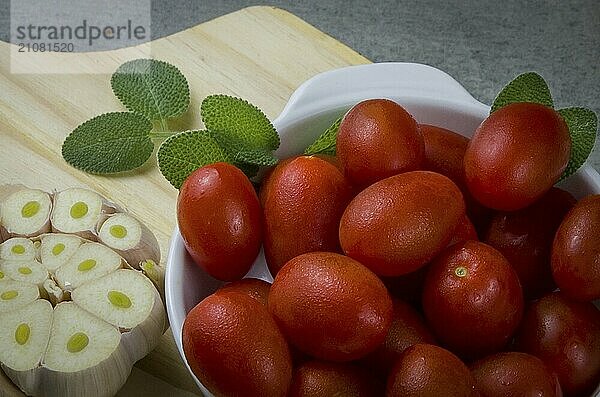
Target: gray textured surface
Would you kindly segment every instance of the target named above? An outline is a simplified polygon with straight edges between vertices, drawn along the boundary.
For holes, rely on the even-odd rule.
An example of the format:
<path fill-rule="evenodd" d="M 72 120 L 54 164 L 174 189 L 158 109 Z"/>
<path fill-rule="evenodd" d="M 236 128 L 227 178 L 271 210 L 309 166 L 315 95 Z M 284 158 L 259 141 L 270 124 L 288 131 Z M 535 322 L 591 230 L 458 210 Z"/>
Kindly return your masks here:
<path fill-rule="evenodd" d="M 391 0 L 358 1 L 354 0 L 314 1 L 268 1 L 260 3 L 242 0 L 222 1 L 167 0 L 152 2 L 152 37 L 161 37 L 250 5 L 267 4 L 286 9 L 353 48 L 373 61 L 407 61 L 424 63 L 440 68 L 454 77 L 479 100 L 489 104 L 504 84 L 520 73 L 531 70 L 538 72 L 548 81 L 558 107 L 587 106 L 600 115 L 600 43 L 600 0 L 550 1 L 495 1 Z M 0 40 L 8 40 L 9 6 L 8 0 L 0 0 Z M 590 161 L 600 170 L 600 151 L 596 148 Z"/>

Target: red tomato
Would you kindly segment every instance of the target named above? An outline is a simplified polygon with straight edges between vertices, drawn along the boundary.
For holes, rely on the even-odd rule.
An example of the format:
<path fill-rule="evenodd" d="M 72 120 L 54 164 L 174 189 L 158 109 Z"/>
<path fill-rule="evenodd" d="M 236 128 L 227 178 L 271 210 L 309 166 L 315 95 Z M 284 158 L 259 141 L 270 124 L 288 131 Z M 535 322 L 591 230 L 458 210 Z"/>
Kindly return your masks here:
<path fill-rule="evenodd" d="M 477 395 L 474 388 L 475 381 L 466 365 L 456 356 L 444 348 L 428 344 L 415 344 L 405 350 L 397 361 L 388 379 L 386 393 L 386 397 L 468 397 Z"/>
<path fill-rule="evenodd" d="M 557 377 L 539 358 L 525 353 L 513 352 L 506 352 L 485 357 L 472 365 L 471 372 L 475 379 L 477 389 L 486 397 L 507 397 L 525 396 L 548 397 L 562 397 L 562 392 Z"/>
<path fill-rule="evenodd" d="M 370 375 L 360 368 L 351 364 L 341 363 L 336 363 L 313 360 L 304 363 L 298 366 L 295 370 L 292 383 L 288 392 L 287 397 L 330 397 L 334 396 L 345 397 L 376 397 L 381 395 L 382 388 Z"/>
<path fill-rule="evenodd" d="M 338 168 L 328 161 L 314 156 L 299 156 L 281 162 L 272 172 L 264 182 L 260 193 L 264 215 L 264 244 L 265 256 L 270 272 L 274 276 L 287 261 L 303 253 L 318 251 L 341 252 L 338 235 L 339 221 L 346 206 L 352 197 L 353 190 Z"/>
<path fill-rule="evenodd" d="M 382 375 L 387 376 L 404 350 L 417 343 L 426 343 L 435 344 L 435 339 L 433 335 L 426 325 L 420 313 L 419 313 L 407 303 L 396 299 L 393 302 L 393 312 L 392 323 L 385 340 L 376 350 L 365 357 L 362 361 L 365 367 L 373 369 Z"/>
<path fill-rule="evenodd" d="M 557 374 L 561 387 L 566 396 L 588 396 L 600 384 L 600 312 L 592 303 L 573 301 L 564 296 L 563 292 L 553 292 L 530 304 L 526 311 L 518 333 L 516 337 L 516 346 L 518 350 L 531 354 L 541 359 L 551 370 Z"/>
<path fill-rule="evenodd" d="M 475 133 L 466 151 L 464 159 L 466 179 L 469 190 L 478 201 L 487 207 L 507 211 L 517 210 L 532 204 L 551 188 L 556 183 L 566 167 L 570 157 L 571 143 L 568 127 L 562 117 L 550 107 L 533 103 L 513 103 L 497 110 L 484 120 Z"/>
<path fill-rule="evenodd" d="M 600 195 L 593 195 L 583 199 L 568 213 L 560 225 L 554 239 L 552 250 L 552 270 L 554 279 L 562 291 L 571 298 L 583 301 L 595 300 L 600 298 Z"/>
<path fill-rule="evenodd" d="M 198 266 L 217 279 L 229 281 L 242 278 L 250 269 L 259 252 L 262 240 L 262 211 L 255 191 L 250 181 L 238 168 L 226 163 L 217 163 L 198 168 L 184 182 L 179 193 L 177 205 L 178 225 L 187 250 Z"/>
<path fill-rule="evenodd" d="M 396 276 L 413 272 L 427 263 L 449 243 L 458 224 L 464 217 L 465 207 L 461 192 L 451 180 L 443 175 L 427 171 L 413 171 L 389 177 L 370 186 L 361 192 L 350 202 L 341 219 L 339 229 L 341 247 L 347 255 L 357 260 L 379 275 L 388 276 Z"/>
<path fill-rule="evenodd" d="M 289 261 L 277 274 L 271 287 L 268 300 L 268 308 L 289 341 L 303 352 L 324 360 L 341 362 L 354 360 L 364 356 L 375 349 L 384 340 L 391 323 L 392 313 L 392 302 L 385 287 L 379 278 L 364 266 L 352 259 L 336 253 L 316 252 L 300 255 Z"/>
<path fill-rule="evenodd" d="M 336 141 L 336 153 L 346 175 L 354 185 L 365 187 L 377 181 L 402 172 L 418 170 L 422 164 L 424 148 L 423 138 L 415 120 L 405 109 L 393 101 L 385 99 L 372 99 L 363 101 L 356 105 L 345 115 L 340 126 Z"/>
<path fill-rule="evenodd" d="M 445 250 L 431 265 L 425 282 L 423 296 L 423 307 L 428 322 L 438 339 L 452 351 L 466 358 L 474 358 L 498 351 L 507 344 L 520 322 L 523 312 L 523 297 L 517 274 L 503 256 L 495 249 L 483 243 L 475 241 L 467 241 L 452 246 Z"/>
<path fill-rule="evenodd" d="M 284 397 L 292 380 L 292 364 L 287 342 L 265 306 L 257 300 L 245 293 L 224 291 L 209 296 L 199 303 L 188 313 L 182 329 L 182 339 L 184 352 L 191 369 L 201 382 L 214 394 L 220 396 L 245 396 L 250 397 L 277 396 Z"/>

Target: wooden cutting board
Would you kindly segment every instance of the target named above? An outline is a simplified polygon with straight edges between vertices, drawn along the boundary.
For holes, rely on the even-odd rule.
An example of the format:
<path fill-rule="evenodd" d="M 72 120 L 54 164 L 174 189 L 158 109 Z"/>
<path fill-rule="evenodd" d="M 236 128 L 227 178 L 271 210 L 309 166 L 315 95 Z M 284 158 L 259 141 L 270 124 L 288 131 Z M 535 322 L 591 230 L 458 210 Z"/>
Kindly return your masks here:
<path fill-rule="evenodd" d="M 50 191 L 75 186 L 89 187 L 122 205 L 142 220 L 154 231 L 160 243 L 164 264 L 171 234 L 175 226 L 175 202 L 177 193 L 158 171 L 154 157 L 139 170 L 116 176 L 92 176 L 70 167 L 61 157 L 61 145 L 64 139 L 77 125 L 102 112 L 125 110 L 111 92 L 109 74 L 95 74 L 94 70 L 113 70 L 125 61 L 140 57 L 142 46 L 106 52 L 49 55 L 34 67 L 37 74 L 12 74 L 10 70 L 10 45 L 0 41 L 0 184 L 17 183 Z M 198 108 L 202 98 L 210 94 L 221 93 L 239 96 L 257 105 L 273 120 L 280 113 L 292 92 L 303 82 L 317 73 L 349 65 L 369 63 L 366 58 L 286 11 L 262 6 L 243 9 L 148 44 L 153 58 L 167 61 L 177 66 L 187 78 L 191 89 L 191 104 L 187 115 L 169 127 L 178 130 L 201 127 Z M 137 363 L 128 382 L 118 395 L 131 397 L 156 395 L 187 396 L 200 394 L 178 354 L 171 332 L 167 331 L 158 347 L 144 359 Z M 75 62 L 91 73 L 71 75 L 43 74 L 48 65 L 58 65 Z M 23 396 L 6 378 L 0 375 L 0 395 Z"/>

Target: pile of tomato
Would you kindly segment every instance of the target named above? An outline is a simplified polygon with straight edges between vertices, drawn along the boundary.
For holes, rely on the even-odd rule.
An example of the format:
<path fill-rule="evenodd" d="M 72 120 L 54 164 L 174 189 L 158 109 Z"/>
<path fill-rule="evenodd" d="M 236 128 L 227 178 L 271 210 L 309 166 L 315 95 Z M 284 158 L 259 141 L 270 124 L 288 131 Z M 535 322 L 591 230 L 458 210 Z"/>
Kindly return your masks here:
<path fill-rule="evenodd" d="M 495 111 L 481 123 L 471 140 L 446 129 L 417 123 L 410 113 L 393 101 L 375 98 L 355 105 L 343 118 L 336 140 L 336 156 L 298 156 L 283 160 L 265 176 L 258 195 L 242 171 L 227 163 L 210 164 L 195 171 L 183 184 L 178 201 L 178 224 L 187 249 L 197 264 L 211 276 L 229 283 L 199 303 L 187 316 L 183 329 L 183 345 L 189 365 L 202 383 L 216 396 L 589 396 L 600 383 L 600 312 L 591 301 L 600 299 L 600 194 L 576 200 L 571 194 L 554 186 L 570 161 L 571 143 L 566 122 L 552 108 L 532 103 L 513 103 Z M 262 245 L 273 282 L 243 278 L 254 262 Z"/>

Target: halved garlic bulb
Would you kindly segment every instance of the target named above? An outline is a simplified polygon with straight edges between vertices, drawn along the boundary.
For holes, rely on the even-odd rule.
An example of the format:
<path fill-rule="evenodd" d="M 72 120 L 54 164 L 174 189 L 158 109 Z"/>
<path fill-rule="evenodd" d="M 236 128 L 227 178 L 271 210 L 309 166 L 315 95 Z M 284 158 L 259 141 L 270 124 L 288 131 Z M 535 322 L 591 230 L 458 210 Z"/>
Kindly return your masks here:
<path fill-rule="evenodd" d="M 158 262 L 160 255 L 156 237 L 140 222 L 126 214 L 110 215 L 119 208 L 94 192 L 84 189 L 69 189 L 52 195 L 19 186 L 0 187 L 0 297 L 0 367 L 16 386 L 27 395 L 50 397 L 74 396 L 107 397 L 114 395 L 124 384 L 134 363 L 154 349 L 166 329 L 167 321 L 163 302 L 153 282 L 162 283 L 163 272 Z M 13 235 L 15 230 L 22 233 L 38 228 L 34 234 Z M 122 255 L 131 260 L 133 265 L 142 271 L 132 269 Z M 105 243 L 96 242 L 100 233 Z M 28 221 L 29 229 L 20 226 Z M 17 226 L 11 225 L 11 219 L 15 219 Z M 0 396 L 7 390 L 3 386 Z"/>

